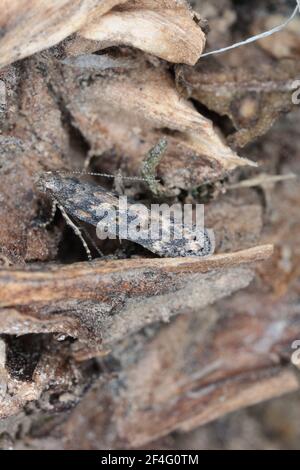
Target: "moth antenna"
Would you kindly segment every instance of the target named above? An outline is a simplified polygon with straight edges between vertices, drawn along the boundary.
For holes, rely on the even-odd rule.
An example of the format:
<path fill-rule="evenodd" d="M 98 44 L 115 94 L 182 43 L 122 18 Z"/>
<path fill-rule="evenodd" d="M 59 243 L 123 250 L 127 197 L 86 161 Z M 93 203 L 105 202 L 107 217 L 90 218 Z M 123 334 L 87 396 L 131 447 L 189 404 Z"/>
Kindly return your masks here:
<path fill-rule="evenodd" d="M 116 178 L 120 178 L 126 180 L 135 181 L 139 181 L 148 182 L 149 178 L 147 179 L 143 177 L 135 176 L 124 176 L 117 174 L 100 173 L 96 172 L 90 172 L 78 170 L 66 171 L 61 170 L 63 171 L 49 171 L 45 173 L 48 174 L 60 174 L 66 176 L 77 175 L 86 176 L 98 176 L 102 177 L 115 179 Z M 155 182 L 159 182 L 160 181 L 152 177 L 151 181 Z"/>

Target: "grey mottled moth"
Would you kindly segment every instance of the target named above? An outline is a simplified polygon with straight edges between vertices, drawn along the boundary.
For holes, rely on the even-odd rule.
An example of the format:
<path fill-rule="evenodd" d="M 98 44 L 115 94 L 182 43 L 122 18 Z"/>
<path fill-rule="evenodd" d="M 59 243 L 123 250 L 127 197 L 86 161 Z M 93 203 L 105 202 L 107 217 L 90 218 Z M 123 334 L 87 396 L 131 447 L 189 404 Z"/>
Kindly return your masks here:
<path fill-rule="evenodd" d="M 72 226 L 76 234 L 80 237 L 90 259 L 91 255 L 88 246 L 83 237 L 79 228 L 73 223 L 72 219 L 76 219 L 87 223 L 97 227 L 104 215 L 99 215 L 99 206 L 104 204 L 108 209 L 111 208 L 115 210 L 119 208 L 119 199 L 118 195 L 108 191 L 100 186 L 89 182 L 83 182 L 73 177 L 63 176 L 57 173 L 46 173 L 39 178 L 38 185 L 39 190 L 47 194 L 51 197 L 55 204 L 61 211 L 68 224 Z M 186 226 L 177 224 L 171 218 L 166 226 L 170 229 L 173 235 L 168 241 L 164 241 L 164 237 L 159 236 L 159 239 L 146 238 L 142 236 L 132 238 L 130 235 L 119 237 L 139 244 L 156 255 L 167 257 L 206 256 L 212 253 L 213 249 L 213 242 L 207 230 L 203 230 L 195 236 L 194 230 L 189 230 Z M 134 203 L 130 201 L 127 206 L 126 214 L 118 214 L 118 217 L 125 216 L 130 223 L 137 215 L 133 210 Z M 177 239 L 174 235 L 178 229 L 184 229 L 184 236 Z M 161 232 L 164 230 L 164 220 L 162 220 Z M 146 216 L 144 224 L 149 224 L 149 220 Z M 108 224 L 108 231 L 111 229 Z"/>

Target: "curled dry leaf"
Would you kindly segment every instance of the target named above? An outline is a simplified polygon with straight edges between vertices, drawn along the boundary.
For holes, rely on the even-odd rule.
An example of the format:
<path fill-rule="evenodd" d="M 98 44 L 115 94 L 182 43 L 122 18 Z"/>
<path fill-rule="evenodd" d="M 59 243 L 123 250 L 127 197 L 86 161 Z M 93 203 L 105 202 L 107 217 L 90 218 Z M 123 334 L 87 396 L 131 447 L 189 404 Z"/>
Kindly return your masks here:
<path fill-rule="evenodd" d="M 205 44 L 205 36 L 189 8 L 184 0 L 177 1 L 171 0 L 130 0 L 111 11 L 98 20 L 87 23 L 79 33 L 85 38 L 100 41 L 103 47 L 119 45 L 127 45 L 136 47 L 171 62 L 178 63 L 195 64 L 202 52 Z"/>
<path fill-rule="evenodd" d="M 49 2 L 45 0 L 4 0 L 0 22 L 0 68 L 11 63 L 57 44 L 64 39 L 81 29 L 81 37 L 100 41 L 99 48 L 117 44 L 128 44 L 134 46 L 163 58 L 177 63 L 181 62 L 191 64 L 195 63 L 200 56 L 205 43 L 205 37 L 184 0 L 179 1 L 171 0 L 149 0 L 135 1 L 115 0 L 53 0 Z M 117 7 L 112 12 L 108 13 L 112 8 Z"/>

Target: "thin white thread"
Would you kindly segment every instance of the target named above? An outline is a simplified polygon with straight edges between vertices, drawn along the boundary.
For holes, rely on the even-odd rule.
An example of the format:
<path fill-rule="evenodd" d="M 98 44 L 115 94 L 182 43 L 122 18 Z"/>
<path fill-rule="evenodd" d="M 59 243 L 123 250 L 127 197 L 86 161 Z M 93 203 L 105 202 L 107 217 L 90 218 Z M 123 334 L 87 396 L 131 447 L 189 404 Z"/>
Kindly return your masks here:
<path fill-rule="evenodd" d="M 114 178 L 112 179 L 119 178 L 134 181 L 155 182 L 159 182 L 159 180 L 151 178 L 148 179 L 136 176 L 124 176 L 117 174 L 116 175 L 112 174 L 103 173 L 91 172 L 87 172 L 79 170 L 73 170 L 75 171 L 70 171 L 66 172 L 62 171 L 46 172 L 52 174 L 58 173 L 61 174 L 65 176 L 72 175 L 76 174 L 86 176 L 84 175 L 94 176 L 98 176 L 108 178 Z"/>
<path fill-rule="evenodd" d="M 257 35 L 251 37 L 243 41 L 234 44 L 230 46 L 219 49 L 205 53 L 201 55 L 200 59 L 207 56 L 219 54 L 239 47 L 256 41 L 260 39 L 268 37 L 276 33 L 281 31 L 294 19 L 298 12 L 300 13 L 300 0 L 296 0 L 296 5 L 295 9 L 292 14 L 284 23 L 273 28 L 272 29 Z"/>

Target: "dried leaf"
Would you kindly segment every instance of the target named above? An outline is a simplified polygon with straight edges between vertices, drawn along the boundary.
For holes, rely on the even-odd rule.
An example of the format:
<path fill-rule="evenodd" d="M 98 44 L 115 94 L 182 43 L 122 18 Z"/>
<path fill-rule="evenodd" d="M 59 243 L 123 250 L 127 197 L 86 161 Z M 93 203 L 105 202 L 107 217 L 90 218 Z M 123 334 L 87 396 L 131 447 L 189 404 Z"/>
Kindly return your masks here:
<path fill-rule="evenodd" d="M 194 20 L 193 12 L 189 10 L 185 1 L 165 0 L 163 2 L 155 0 L 128 1 L 124 0 L 53 0 L 49 3 L 45 0 L 4 0 L 0 22 L 1 35 L 0 44 L 0 68 L 11 63 L 57 44 L 61 41 L 79 30 L 82 38 L 93 39 L 99 48 L 117 44 L 126 44 L 134 46 L 170 61 L 194 64 L 200 56 L 205 43 L 205 36 L 201 29 Z"/>
<path fill-rule="evenodd" d="M 163 0 L 130 0 L 107 14 L 95 22 L 87 23 L 79 33 L 85 38 L 100 41 L 103 48 L 122 44 L 136 47 L 157 56 L 174 63 L 184 63 L 193 65 L 201 55 L 205 44 L 205 36 L 200 27 L 195 20 L 185 1 Z"/>

